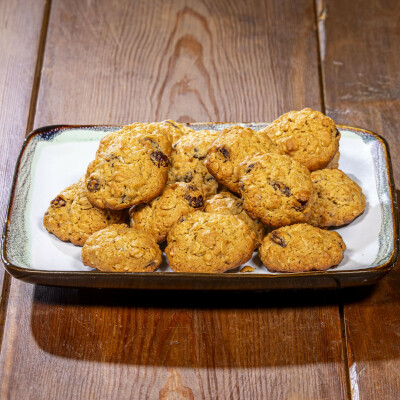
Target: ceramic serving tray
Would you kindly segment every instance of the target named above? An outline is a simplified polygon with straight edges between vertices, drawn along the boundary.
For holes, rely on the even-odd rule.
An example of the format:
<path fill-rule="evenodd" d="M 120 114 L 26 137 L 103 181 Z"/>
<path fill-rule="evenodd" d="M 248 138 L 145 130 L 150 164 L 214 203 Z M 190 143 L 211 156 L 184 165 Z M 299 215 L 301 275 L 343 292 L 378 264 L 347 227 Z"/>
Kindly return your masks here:
<path fill-rule="evenodd" d="M 255 290 L 300 288 L 333 288 L 373 284 L 385 275 L 395 263 L 398 251 L 397 205 L 388 146 L 383 138 L 366 130 L 342 126 L 338 127 L 341 133 L 339 167 L 362 187 L 367 200 L 366 211 L 349 225 L 337 229 L 347 246 L 344 258 L 339 266 L 324 272 L 290 273 L 271 273 L 262 264 L 256 252 L 247 264 L 256 269 L 250 273 L 242 273 L 237 270 L 220 274 L 174 273 L 169 267 L 165 258 L 158 271 L 150 273 L 109 273 L 97 271 L 83 265 L 80 256 L 81 248 L 61 241 L 46 231 L 42 222 L 44 213 L 52 199 L 63 189 L 76 181 L 85 173 L 88 163 L 93 159 L 100 139 L 107 133 L 120 128 L 116 126 L 51 126 L 34 130 L 24 142 L 16 167 L 9 207 L 2 240 L 2 258 L 7 270 L 15 277 L 29 283 L 59 286 L 111 288 L 159 289 Z M 190 125 L 194 130 L 205 129 L 221 130 L 232 124 L 225 123 L 199 123 Z M 242 124 L 257 130 L 269 125 L 264 123 Z"/>

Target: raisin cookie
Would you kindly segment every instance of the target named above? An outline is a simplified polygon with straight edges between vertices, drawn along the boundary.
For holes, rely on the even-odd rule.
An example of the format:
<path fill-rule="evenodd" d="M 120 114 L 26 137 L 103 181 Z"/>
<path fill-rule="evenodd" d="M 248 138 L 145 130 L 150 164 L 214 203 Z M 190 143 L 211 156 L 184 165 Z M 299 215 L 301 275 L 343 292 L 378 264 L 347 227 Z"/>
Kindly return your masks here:
<path fill-rule="evenodd" d="M 260 258 L 269 271 L 276 272 L 303 272 L 315 270 L 325 270 L 335 266 L 339 265 L 343 258 L 346 246 L 341 237 L 337 232 L 320 229 L 306 224 L 296 224 L 289 226 L 283 227 L 273 231 L 265 237 L 259 251 Z"/>
<path fill-rule="evenodd" d="M 364 212 L 366 204 L 366 200 L 364 195 L 360 186 L 339 169 L 323 169 L 311 173 L 311 177 L 314 189 L 314 200 L 311 209 L 311 213 L 308 222 L 309 224 L 320 227 L 339 226 L 347 224 L 354 220 L 358 216 Z"/>
<path fill-rule="evenodd" d="M 52 233 L 62 241 L 69 241 L 75 245 L 83 246 L 89 236 L 95 232 L 113 224 L 125 222 L 126 218 L 125 212 L 100 209 L 92 205 L 86 197 L 85 180 L 82 178 L 76 183 L 68 187 L 52 200 L 49 207 L 44 215 L 43 224 L 47 231 Z"/>
<path fill-rule="evenodd" d="M 152 234 L 158 243 L 166 239 L 168 233 L 174 223 L 178 221 L 181 216 L 204 208 L 205 201 L 205 197 L 197 188 L 190 184 L 179 182 L 167 186 L 161 196 L 158 197 L 148 204 L 136 206 L 130 209 L 131 226 L 140 229 L 144 230 Z"/>
<path fill-rule="evenodd" d="M 239 193 L 239 183 L 238 166 L 247 158 L 260 154 L 270 153 L 281 154 L 279 149 L 269 138 L 265 133 L 256 131 L 249 128 L 245 128 L 235 125 L 220 132 L 217 139 L 213 143 L 209 150 L 205 163 L 208 169 L 217 180 L 221 184 L 227 187 L 234 192 Z"/>
<path fill-rule="evenodd" d="M 272 227 L 278 227 L 300 222 L 306 222 L 311 210 L 313 187 L 309 170 L 303 165 L 286 155 L 264 154 L 241 164 L 240 169 L 241 178 L 240 181 L 240 191 L 244 201 L 244 207 L 251 217 L 260 219 L 265 224 Z"/>
<path fill-rule="evenodd" d="M 278 145 L 282 151 L 291 156 L 297 161 L 304 165 L 311 171 L 326 168 L 333 158 L 339 147 L 340 133 L 337 129 L 333 120 L 322 113 L 308 108 L 298 111 L 291 111 L 282 115 L 262 131 L 266 133 L 274 143 Z"/>
<path fill-rule="evenodd" d="M 168 235 L 168 245 L 165 250 L 171 269 L 178 272 L 220 273 L 235 268 L 249 260 L 252 255 L 255 243 L 255 233 L 242 221 L 231 215 L 213 214 L 201 212 L 195 212 L 183 217 L 173 226 Z"/>
<path fill-rule="evenodd" d="M 124 126 L 123 128 L 115 132 L 111 132 L 102 138 L 96 155 L 100 155 L 118 136 L 123 135 L 135 136 L 140 135 L 163 135 L 171 145 L 177 141 L 181 137 L 189 133 L 194 132 L 190 127 L 177 123 L 171 120 L 166 120 L 168 121 L 149 123 L 139 123 L 139 122 Z"/>
<path fill-rule="evenodd" d="M 95 233 L 89 237 L 81 251 L 83 263 L 88 266 L 106 272 L 151 272 L 156 270 L 162 261 L 162 252 L 152 236 L 146 232 L 130 228 L 126 225 L 112 225 Z"/>
<path fill-rule="evenodd" d="M 100 208 L 121 209 L 127 208 L 140 203 L 150 201 L 161 193 L 167 180 L 171 147 L 169 140 L 162 134 L 144 134 L 132 135 L 125 133 L 113 137 L 106 145 L 102 144 L 94 160 L 89 164 L 86 175 L 87 197 L 92 204 Z"/>
<path fill-rule="evenodd" d="M 218 188 L 218 183 L 208 170 L 204 163 L 209 148 L 218 135 L 218 131 L 213 131 L 201 130 L 184 136 L 173 145 L 173 149 L 171 155 L 171 167 L 169 171 L 168 183 L 179 182 L 191 183 L 197 187 L 207 197 L 216 193 Z"/>
<path fill-rule="evenodd" d="M 260 221 L 251 219 L 246 212 L 243 207 L 243 200 L 230 192 L 224 191 L 213 196 L 207 199 L 204 211 L 210 213 L 215 213 L 233 215 L 237 217 L 243 221 L 255 232 L 256 236 L 256 248 L 258 248 L 264 236 L 265 231 L 265 227 Z"/>

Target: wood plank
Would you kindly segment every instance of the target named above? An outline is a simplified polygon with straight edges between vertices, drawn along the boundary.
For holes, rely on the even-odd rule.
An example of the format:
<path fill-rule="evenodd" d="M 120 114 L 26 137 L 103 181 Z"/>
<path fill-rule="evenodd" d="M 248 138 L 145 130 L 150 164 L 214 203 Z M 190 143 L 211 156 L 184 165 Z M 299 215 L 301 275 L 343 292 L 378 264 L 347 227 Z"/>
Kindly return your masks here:
<path fill-rule="evenodd" d="M 319 399 L 346 398 L 346 385 L 340 321 L 336 299 L 329 299 L 325 293 L 299 294 L 144 292 L 48 288 L 31 286 L 14 280 L 11 288 L 5 340 L 0 360 L 1 396 L 8 399 L 68 398 L 73 399 L 185 398 L 189 399 L 246 398 Z M 167 118 L 190 121 L 219 120 L 270 120 L 286 110 L 306 105 L 321 108 L 312 0 L 266 2 L 194 1 L 154 2 L 104 1 L 90 2 L 56 0 L 53 4 L 35 122 L 35 126 L 57 123 L 124 123 L 136 120 L 157 120 Z"/>
<path fill-rule="evenodd" d="M 400 123 L 399 109 L 400 105 L 400 70 L 398 64 L 400 53 L 400 27 L 398 23 L 400 12 L 400 3 L 396 1 L 349 2 L 344 0 L 332 1 L 319 2 L 320 28 L 320 35 L 325 38 L 323 66 L 326 108 L 329 114 L 340 123 L 364 127 L 383 135 L 389 143 L 391 151 L 396 183 L 399 184 L 400 170 L 400 159 L 396 156 L 400 150 L 400 145 L 398 128 Z M 400 391 L 400 301 L 399 293 L 400 281 L 400 266 L 398 262 L 394 269 L 375 289 L 371 294 L 362 301 L 345 305 L 344 312 L 348 343 L 349 366 L 353 399 L 398 399 Z"/>
<path fill-rule="evenodd" d="M 28 3 L 22 0 L 5 0 L 0 2 L 0 111 L 0 146 L 1 150 L 0 165 L 0 221 L 4 222 L 15 164 L 20 148 L 26 134 L 32 96 L 32 91 L 39 47 L 43 16 L 45 8 L 45 0 L 36 1 Z M 0 260 L 0 311 L 0 344 L 2 336 L 2 329 L 6 312 L 10 278 L 4 269 L 3 265 Z"/>

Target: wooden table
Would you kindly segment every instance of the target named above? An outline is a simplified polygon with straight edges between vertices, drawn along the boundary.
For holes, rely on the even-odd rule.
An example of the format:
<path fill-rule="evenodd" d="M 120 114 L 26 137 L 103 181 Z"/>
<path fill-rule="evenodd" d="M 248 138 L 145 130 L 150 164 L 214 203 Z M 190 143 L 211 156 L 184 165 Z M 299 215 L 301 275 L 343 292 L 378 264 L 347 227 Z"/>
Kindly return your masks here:
<path fill-rule="evenodd" d="M 16 158 L 25 135 L 34 128 L 52 124 L 116 124 L 171 118 L 180 121 L 270 121 L 285 111 L 309 106 L 324 111 L 339 123 L 363 127 L 381 133 L 390 143 L 397 184 L 400 177 L 399 141 L 400 107 L 400 2 L 396 0 L 278 0 L 274 1 L 188 0 L 165 1 L 93 0 L 1 0 L 0 5 L 0 74 L 1 216 L 3 220 Z M 0 399 L 308 399 L 400 399 L 400 269 L 399 265 L 376 287 L 342 292 L 198 293 L 69 289 L 35 286 L 16 281 L 1 269 L 0 333 L 2 338 L 0 361 Z"/>

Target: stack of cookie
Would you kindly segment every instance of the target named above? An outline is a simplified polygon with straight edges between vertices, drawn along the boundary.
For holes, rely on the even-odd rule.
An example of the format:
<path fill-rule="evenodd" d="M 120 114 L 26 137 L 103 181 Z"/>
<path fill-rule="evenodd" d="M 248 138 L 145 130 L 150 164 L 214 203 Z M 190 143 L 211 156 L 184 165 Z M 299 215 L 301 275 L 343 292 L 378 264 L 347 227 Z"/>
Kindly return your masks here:
<path fill-rule="evenodd" d="M 51 203 L 44 217 L 44 227 L 62 240 L 83 246 L 82 257 L 84 264 L 103 271 L 140 272 L 157 270 L 162 258 L 159 244 L 167 240 L 165 252 L 172 270 L 179 272 L 195 272 L 218 273 L 233 269 L 248 261 L 257 247 L 261 259 L 270 271 L 292 272 L 326 269 L 341 263 L 346 246 L 338 233 L 324 228 L 348 224 L 365 210 L 365 198 L 360 187 L 338 168 L 340 134 L 332 120 L 318 111 L 306 109 L 284 114 L 261 132 L 235 125 L 222 131 L 193 131 L 187 126 L 170 121 L 144 124 L 138 123 L 126 126 L 122 130 L 108 134 L 101 140 L 95 159 L 88 167 L 85 177 L 59 194 Z"/>

